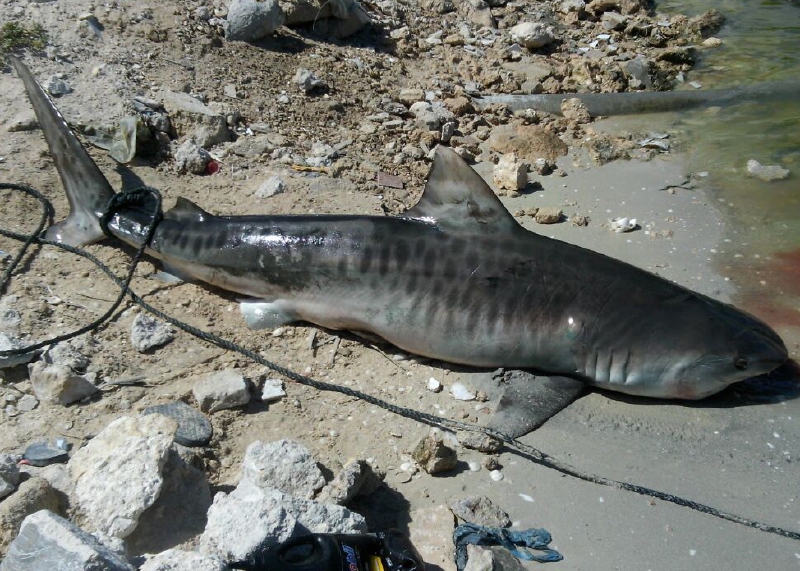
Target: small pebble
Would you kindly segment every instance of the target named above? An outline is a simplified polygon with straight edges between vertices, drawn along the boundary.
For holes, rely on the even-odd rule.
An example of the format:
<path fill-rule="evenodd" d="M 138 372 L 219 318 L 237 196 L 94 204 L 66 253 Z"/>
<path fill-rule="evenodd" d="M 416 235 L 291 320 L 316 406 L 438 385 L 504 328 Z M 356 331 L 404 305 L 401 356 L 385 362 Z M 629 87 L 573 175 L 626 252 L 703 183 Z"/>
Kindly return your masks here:
<path fill-rule="evenodd" d="M 468 401 L 476 399 L 476 393 L 467 388 L 466 386 L 461 383 L 454 383 L 451 388 L 450 391 L 453 397 L 457 400 Z"/>
<path fill-rule="evenodd" d="M 493 470 L 491 471 L 490 472 L 490 477 L 493 481 L 497 482 L 503 480 L 504 476 L 502 472 L 499 470 Z"/>

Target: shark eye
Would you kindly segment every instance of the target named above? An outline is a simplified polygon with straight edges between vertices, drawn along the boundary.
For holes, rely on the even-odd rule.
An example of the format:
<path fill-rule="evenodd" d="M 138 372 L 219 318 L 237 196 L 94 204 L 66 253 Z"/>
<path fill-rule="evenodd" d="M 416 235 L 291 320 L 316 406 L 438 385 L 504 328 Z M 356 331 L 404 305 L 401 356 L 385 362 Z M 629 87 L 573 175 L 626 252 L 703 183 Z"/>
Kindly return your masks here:
<path fill-rule="evenodd" d="M 734 363 L 733 363 L 735 368 L 741 371 L 745 371 L 748 367 L 748 363 L 747 359 L 740 357 L 738 357 L 734 359 Z"/>

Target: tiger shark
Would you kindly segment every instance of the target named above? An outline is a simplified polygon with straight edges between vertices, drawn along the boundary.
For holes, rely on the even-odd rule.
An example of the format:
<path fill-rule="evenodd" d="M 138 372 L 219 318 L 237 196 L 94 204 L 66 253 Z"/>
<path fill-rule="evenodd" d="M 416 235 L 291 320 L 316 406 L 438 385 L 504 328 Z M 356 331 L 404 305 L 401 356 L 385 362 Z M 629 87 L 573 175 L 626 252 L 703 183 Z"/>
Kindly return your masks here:
<path fill-rule="evenodd" d="M 336 330 L 351 330 L 375 335 L 410 353 L 459 365 L 532 370 L 550 380 L 537 400 L 552 399 L 563 407 L 587 385 L 643 397 L 692 400 L 705 398 L 738 381 L 772 371 L 788 358 L 782 339 L 766 324 L 747 313 L 616 259 L 526 230 L 516 222 L 482 178 L 453 150 L 439 145 L 419 203 L 399 216 L 323 215 L 216 216 L 181 198 L 158 224 L 146 253 L 183 276 L 250 298 L 241 308 L 248 325 L 259 328 L 301 321 Z M 78 247 L 106 238 L 99 222 L 115 191 L 23 63 L 12 56 L 13 65 L 23 81 L 68 196 L 70 211 L 66 219 L 47 229 L 46 238 Z M 145 207 L 129 206 L 116 211 L 107 223 L 110 233 L 131 246 L 141 246 L 154 215 Z M 522 408 L 511 415 L 535 414 Z"/>

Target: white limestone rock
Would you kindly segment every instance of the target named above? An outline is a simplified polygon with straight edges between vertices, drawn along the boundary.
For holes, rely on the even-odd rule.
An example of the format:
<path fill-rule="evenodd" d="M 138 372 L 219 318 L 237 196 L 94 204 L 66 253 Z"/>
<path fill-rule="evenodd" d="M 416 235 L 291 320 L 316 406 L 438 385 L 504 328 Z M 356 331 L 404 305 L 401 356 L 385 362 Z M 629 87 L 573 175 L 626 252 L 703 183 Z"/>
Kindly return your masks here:
<path fill-rule="evenodd" d="M 67 405 L 81 400 L 100 391 L 86 376 L 75 374 L 72 369 L 66 366 L 57 364 L 48 364 L 42 360 L 28 365 L 29 377 L 34 393 L 40 401 L 51 404 Z"/>
<path fill-rule="evenodd" d="M 747 173 L 766 182 L 770 182 L 778 180 L 782 180 L 788 178 L 790 171 L 778 165 L 764 165 L 754 159 L 752 159 L 747 162 Z"/>
<path fill-rule="evenodd" d="M 549 44 L 555 40 L 552 29 L 540 22 L 523 22 L 512 27 L 510 31 L 512 41 L 520 44 L 530 50 L 534 50 Z"/>
<path fill-rule="evenodd" d="M 248 480 L 257 486 L 264 488 L 275 488 L 285 493 L 302 498 L 311 499 L 325 484 L 325 480 L 316 462 L 307 449 L 295 440 L 284 439 L 269 443 L 257 441 L 250 444 L 246 451 L 242 467 L 242 480 Z"/>
<path fill-rule="evenodd" d="M 528 163 L 518 159 L 515 154 L 511 153 L 502 156 L 494 168 L 493 175 L 494 182 L 499 188 L 516 192 L 524 189 L 527 183 Z"/>
<path fill-rule="evenodd" d="M 0 356 L 0 369 L 14 367 L 18 365 L 30 362 L 35 356 L 36 352 L 30 352 L 21 354 Z M 28 344 L 24 342 L 16 336 L 4 333 L 0 333 L 0 351 L 21 349 Z"/>
<path fill-rule="evenodd" d="M 253 42 L 273 33 L 283 24 L 285 17 L 278 0 L 233 0 L 228 8 L 228 13 L 224 28 L 226 40 Z"/>
<path fill-rule="evenodd" d="M 292 80 L 301 88 L 304 93 L 309 94 L 317 90 L 322 90 L 327 88 L 327 83 L 315 73 L 307 69 L 300 68 L 296 72 Z"/>
<path fill-rule="evenodd" d="M 147 314 L 141 313 L 134 318 L 131 330 L 131 343 L 136 350 L 143 353 L 149 350 L 167 343 L 174 339 L 174 331 L 170 325 L 155 318 Z"/>
<path fill-rule="evenodd" d="M 278 544 L 292 537 L 297 527 L 297 519 L 283 507 L 283 495 L 278 490 L 261 488 L 245 479 L 229 495 L 222 492 L 217 493 L 208 512 L 208 518 L 205 529 L 199 540 L 199 550 L 205 554 L 217 556 L 229 561 L 245 559 L 257 549 Z"/>
<path fill-rule="evenodd" d="M 110 549 L 93 536 L 77 527 L 69 521 L 47 510 L 42 510 L 26 517 L 16 538 L 11 544 L 5 558 L 0 565 L 0 571 L 44 571 L 61 570 L 92 571 L 132 571 L 136 569 L 122 557 Z"/>
<path fill-rule="evenodd" d="M 124 539 L 130 551 L 135 553 L 150 552 L 159 552 L 175 545 L 179 538 L 192 538 L 203 532 L 207 512 L 212 503 L 212 496 L 205 473 L 185 461 L 176 449 L 177 445 L 173 445 L 162 470 L 163 484 L 158 497 L 154 503 L 140 515 L 138 527 Z"/>
<path fill-rule="evenodd" d="M 163 484 L 162 470 L 178 425 L 174 420 L 158 414 L 136 417 L 122 417 L 112 422 L 93 439 L 75 453 L 68 464 L 71 478 L 75 484 L 73 503 L 85 517 L 90 531 L 101 531 L 112 536 L 123 538 L 132 533 L 136 527 L 140 515 L 157 500 Z"/>
<path fill-rule="evenodd" d="M 439 131 L 445 123 L 454 122 L 455 118 L 454 114 L 440 103 L 433 103 L 426 101 L 418 101 L 410 106 L 409 111 L 415 117 L 416 121 L 420 126 L 432 131 Z"/>
<path fill-rule="evenodd" d="M 178 171 L 182 173 L 188 173 L 200 175 L 206 173 L 207 165 L 211 161 L 211 157 L 209 153 L 192 140 L 187 140 L 179 146 L 175 152 L 175 166 Z"/>
<path fill-rule="evenodd" d="M 229 566 L 219 557 L 212 555 L 208 555 L 193 551 L 187 551 L 179 549 L 169 549 L 156 555 L 147 556 L 146 562 L 140 567 L 140 571 L 227 571 Z"/>
<path fill-rule="evenodd" d="M 455 550 L 452 538 L 455 527 L 455 518 L 447 506 L 441 505 L 431 508 L 420 508 L 411 512 L 408 526 L 410 541 L 416 548 L 427 565 L 436 566 L 443 571 L 456 571 L 455 558 Z"/>
<path fill-rule="evenodd" d="M 204 148 L 209 148 L 217 144 L 230 140 L 230 133 L 228 129 L 226 118 L 187 93 L 180 92 L 164 91 L 162 97 L 164 107 L 169 114 L 170 121 L 179 137 L 192 137 L 198 145 Z"/>
<path fill-rule="evenodd" d="M 236 369 L 227 369 L 212 374 L 198 382 L 193 388 L 193 394 L 202 411 L 212 413 L 225 409 L 246 405 L 251 399 L 247 382 L 243 375 Z"/>
<path fill-rule="evenodd" d="M 279 176 L 273 175 L 266 179 L 255 192 L 256 198 L 262 199 L 271 197 L 284 192 L 285 188 L 285 183 Z"/>
<path fill-rule="evenodd" d="M 275 378 L 269 378 L 264 381 L 261 393 L 261 398 L 262 402 L 269 403 L 275 402 L 280 400 L 286 396 L 286 393 L 284 389 L 284 384 L 282 380 Z"/>

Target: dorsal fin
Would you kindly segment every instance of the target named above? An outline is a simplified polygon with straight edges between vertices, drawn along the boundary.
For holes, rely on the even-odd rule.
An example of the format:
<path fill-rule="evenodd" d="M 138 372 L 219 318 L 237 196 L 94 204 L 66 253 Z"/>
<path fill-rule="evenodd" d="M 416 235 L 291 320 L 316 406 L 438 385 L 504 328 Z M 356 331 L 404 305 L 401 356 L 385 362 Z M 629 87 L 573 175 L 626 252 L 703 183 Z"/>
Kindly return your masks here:
<path fill-rule="evenodd" d="M 518 230 L 519 226 L 488 185 L 459 155 L 449 148 L 439 145 L 436 150 L 433 164 L 423 193 L 417 204 L 406 212 L 403 216 L 432 219 L 438 225 L 448 230 L 496 233 Z"/>
<path fill-rule="evenodd" d="M 178 197 L 175 206 L 164 214 L 164 218 L 182 222 L 201 222 L 213 216 L 189 200 L 182 197 Z"/>

